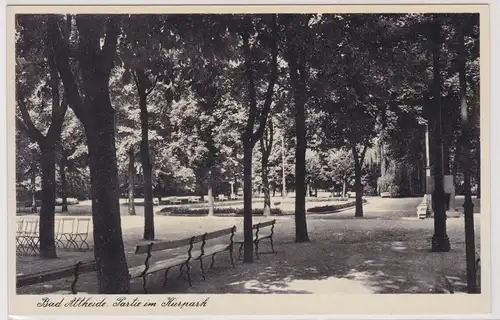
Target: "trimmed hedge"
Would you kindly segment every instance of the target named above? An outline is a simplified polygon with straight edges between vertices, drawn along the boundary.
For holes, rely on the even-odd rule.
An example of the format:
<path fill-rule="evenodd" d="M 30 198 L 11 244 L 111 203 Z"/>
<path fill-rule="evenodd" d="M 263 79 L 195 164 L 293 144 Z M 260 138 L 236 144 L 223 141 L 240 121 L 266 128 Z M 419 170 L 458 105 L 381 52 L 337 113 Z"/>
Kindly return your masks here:
<path fill-rule="evenodd" d="M 177 208 L 164 208 L 156 213 L 160 215 L 175 216 L 207 216 L 209 211 L 208 208 L 192 209 L 184 207 Z M 218 215 L 225 216 L 223 215 L 239 216 L 243 216 L 243 208 L 214 208 L 214 215 Z M 283 213 L 281 209 L 277 208 L 271 208 L 271 215 L 282 215 Z M 253 215 L 264 215 L 263 209 L 253 209 L 252 212 Z"/>
<path fill-rule="evenodd" d="M 334 205 L 323 206 L 313 207 L 307 210 L 307 212 L 312 213 L 328 213 L 337 211 L 341 209 L 347 208 L 355 206 L 356 202 L 357 201 L 350 201 L 350 202 Z M 366 199 L 362 199 L 363 203 L 366 203 L 367 201 Z"/>

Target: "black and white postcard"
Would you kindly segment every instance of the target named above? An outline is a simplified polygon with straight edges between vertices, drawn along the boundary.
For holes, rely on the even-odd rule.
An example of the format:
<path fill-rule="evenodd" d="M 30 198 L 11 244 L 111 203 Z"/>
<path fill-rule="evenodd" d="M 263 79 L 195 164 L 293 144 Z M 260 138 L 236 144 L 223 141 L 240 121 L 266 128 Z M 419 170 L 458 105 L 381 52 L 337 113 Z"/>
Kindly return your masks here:
<path fill-rule="evenodd" d="M 7 7 L 8 184 L 9 314 L 19 316 L 79 315 L 168 316 L 225 315 L 294 315 L 487 314 L 491 312 L 490 254 L 489 71 L 489 9 L 487 5 L 404 5 L 128 6 L 25 6 Z"/>

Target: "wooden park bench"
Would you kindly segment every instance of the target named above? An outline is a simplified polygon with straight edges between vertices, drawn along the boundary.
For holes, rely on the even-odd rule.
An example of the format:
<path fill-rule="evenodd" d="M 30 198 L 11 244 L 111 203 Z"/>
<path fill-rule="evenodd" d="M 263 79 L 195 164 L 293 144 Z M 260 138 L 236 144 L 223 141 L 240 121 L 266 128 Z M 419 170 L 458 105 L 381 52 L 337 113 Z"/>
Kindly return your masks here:
<path fill-rule="evenodd" d="M 185 273 L 190 286 L 192 286 L 191 277 L 191 268 L 190 264 L 195 261 L 199 261 L 203 278 L 205 281 L 205 271 L 203 263 L 203 259 L 210 256 L 213 258 L 210 267 L 211 269 L 215 262 L 215 255 L 228 250 L 232 265 L 234 268 L 233 253 L 233 237 L 237 227 L 233 227 L 199 235 L 184 239 L 152 243 L 144 245 L 137 245 L 135 254 L 147 254 L 144 265 L 130 268 L 129 273 L 131 278 L 142 278 L 144 292 L 147 293 L 147 276 L 154 273 L 165 270 L 163 287 L 165 287 L 168 279 L 168 273 L 172 267 L 179 267 L 179 274 L 177 278 L 179 278 Z M 165 259 L 159 259 L 151 264 L 152 253 L 167 250 L 183 248 L 187 247 L 186 253 L 175 256 L 170 256 Z M 221 243 L 208 243 L 210 240 L 219 239 L 225 236 L 229 236 L 227 240 Z"/>
<path fill-rule="evenodd" d="M 90 261 L 84 262 L 78 262 L 77 264 L 35 273 L 31 274 L 22 274 L 16 276 L 16 287 L 18 288 L 42 283 L 61 279 L 73 277 L 74 278 L 71 284 L 70 288 L 71 292 L 63 291 L 59 291 L 55 293 L 68 293 L 77 294 L 76 287 L 79 277 L 79 276 L 85 273 L 96 271 L 96 264 L 94 260 Z"/>
<path fill-rule="evenodd" d="M 255 231 L 253 242 L 255 247 L 255 252 L 256 258 L 259 258 L 258 253 L 259 255 L 259 242 L 266 239 L 269 239 L 272 251 L 272 253 L 276 253 L 274 249 L 274 245 L 273 241 L 274 231 L 276 220 L 272 220 L 263 222 L 252 225 L 252 230 L 256 230 Z M 241 259 L 244 243 L 243 234 L 239 234 L 235 243 L 239 245 L 239 254 L 238 259 Z M 262 229 L 267 227 L 271 227 L 269 231 L 264 234 L 260 234 Z"/>

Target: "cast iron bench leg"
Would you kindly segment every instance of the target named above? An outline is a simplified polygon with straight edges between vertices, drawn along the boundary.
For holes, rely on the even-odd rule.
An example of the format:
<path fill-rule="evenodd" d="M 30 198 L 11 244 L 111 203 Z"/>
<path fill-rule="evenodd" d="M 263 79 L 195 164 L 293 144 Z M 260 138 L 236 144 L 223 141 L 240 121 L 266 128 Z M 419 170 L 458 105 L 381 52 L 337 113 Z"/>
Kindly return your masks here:
<path fill-rule="evenodd" d="M 164 280 L 163 287 L 166 287 L 167 282 L 168 278 L 168 273 L 170 269 L 170 268 L 171 267 L 167 268 L 164 274 Z"/>

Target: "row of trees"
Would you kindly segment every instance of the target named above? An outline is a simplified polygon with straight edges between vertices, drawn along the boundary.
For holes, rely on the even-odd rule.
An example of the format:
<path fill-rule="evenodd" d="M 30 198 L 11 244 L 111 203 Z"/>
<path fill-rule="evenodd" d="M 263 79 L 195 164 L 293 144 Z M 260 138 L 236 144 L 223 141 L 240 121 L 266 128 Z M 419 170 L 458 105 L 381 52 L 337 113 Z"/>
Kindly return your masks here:
<path fill-rule="evenodd" d="M 221 177 L 233 179 L 243 172 L 244 208 L 244 262 L 253 260 L 252 232 L 252 160 L 258 158 L 266 208 L 270 207 L 270 167 L 276 167 L 278 137 L 288 136 L 286 149 L 293 148 L 296 238 L 298 242 L 308 241 L 305 204 L 307 181 L 336 180 L 345 184 L 354 172 L 356 197 L 356 216 L 363 216 L 362 198 L 363 192 L 362 173 L 376 157 L 381 164 L 388 156 L 404 164 L 422 160 L 422 126 L 433 117 L 432 98 L 447 101 L 450 123 L 444 126 L 448 156 L 461 168 L 457 156 L 460 144 L 455 142 L 460 133 L 458 101 L 465 95 L 474 128 L 478 128 L 478 23 L 476 15 L 311 15 L 18 15 L 16 23 L 16 98 L 19 147 L 27 145 L 41 154 L 19 152 L 18 166 L 24 174 L 34 172 L 34 163 L 40 163 L 42 175 L 42 207 L 40 213 L 40 252 L 43 257 L 55 257 L 54 220 L 57 162 L 63 191 L 71 173 L 90 177 L 95 250 L 100 293 L 127 293 L 129 281 L 121 231 L 119 203 L 120 172 L 126 172 L 132 199 L 138 161 L 142 170 L 145 204 L 144 239 L 154 240 L 153 183 L 155 175 L 165 177 L 164 183 L 181 180 L 198 187 L 205 186 L 212 201 L 213 186 Z M 465 62 L 466 83 L 458 81 L 457 56 Z M 375 157 L 373 151 L 382 144 L 388 155 Z M 447 38 L 435 38 L 436 27 L 446 31 Z M 479 135 L 475 129 L 472 140 L 478 148 Z M 465 41 L 465 50 L 458 50 L 456 44 Z"/>

